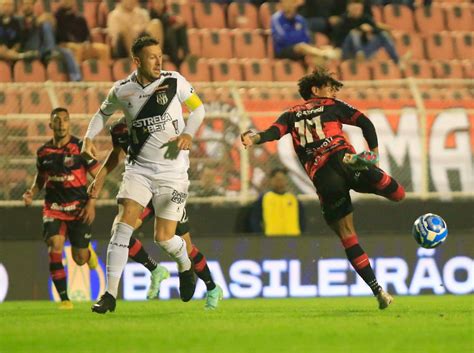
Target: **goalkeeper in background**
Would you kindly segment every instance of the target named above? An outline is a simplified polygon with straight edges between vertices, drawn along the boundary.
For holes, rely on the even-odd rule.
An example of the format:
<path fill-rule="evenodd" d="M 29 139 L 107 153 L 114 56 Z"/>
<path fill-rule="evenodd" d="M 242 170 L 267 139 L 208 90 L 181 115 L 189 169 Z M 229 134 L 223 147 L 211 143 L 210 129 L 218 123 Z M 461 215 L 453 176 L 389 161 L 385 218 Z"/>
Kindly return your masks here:
<path fill-rule="evenodd" d="M 303 167 L 315 186 L 321 205 L 322 212 L 326 222 L 340 238 L 348 259 L 356 271 L 371 289 L 379 304 L 379 309 L 386 309 L 393 300 L 392 296 L 385 292 L 378 283 L 370 264 L 368 256 L 359 244 L 353 221 L 353 208 L 349 191 L 354 190 L 361 193 L 370 193 L 382 196 L 392 201 L 402 201 L 405 196 L 404 188 L 394 179 L 378 167 L 378 141 L 374 125 L 363 113 L 336 98 L 337 91 L 344 85 L 335 79 L 326 69 L 320 68 L 311 74 L 306 75 L 299 80 L 299 93 L 305 101 L 287 110 L 265 131 L 257 133 L 250 130 L 243 133 L 240 138 L 245 147 L 277 140 L 286 134 L 291 134 L 295 151 Z M 342 124 L 358 126 L 361 130 L 370 150 L 357 154 L 342 132 Z"/>

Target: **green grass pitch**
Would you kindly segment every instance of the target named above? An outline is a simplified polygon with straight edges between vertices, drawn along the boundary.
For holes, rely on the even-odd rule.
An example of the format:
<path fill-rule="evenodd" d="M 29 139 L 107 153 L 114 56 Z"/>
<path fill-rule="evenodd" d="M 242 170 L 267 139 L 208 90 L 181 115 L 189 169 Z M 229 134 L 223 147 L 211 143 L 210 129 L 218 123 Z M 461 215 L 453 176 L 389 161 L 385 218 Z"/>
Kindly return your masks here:
<path fill-rule="evenodd" d="M 76 303 L 73 311 L 58 311 L 55 303 L 41 301 L 33 302 L 0 302 L 0 352 L 96 353 L 148 352 L 179 353 L 211 352 L 228 353 L 294 352 L 303 353 L 310 352 L 347 353 L 364 352 L 455 353 L 474 352 L 473 312 L 474 296 L 438 296 L 396 297 L 394 304 L 384 311 L 378 311 L 374 298 L 257 299 L 253 300 L 223 300 L 218 311 L 208 312 L 203 310 L 203 301 L 199 300 L 183 303 L 177 300 L 144 302 L 118 302 L 116 312 L 100 315 L 90 313 L 90 303 Z"/>

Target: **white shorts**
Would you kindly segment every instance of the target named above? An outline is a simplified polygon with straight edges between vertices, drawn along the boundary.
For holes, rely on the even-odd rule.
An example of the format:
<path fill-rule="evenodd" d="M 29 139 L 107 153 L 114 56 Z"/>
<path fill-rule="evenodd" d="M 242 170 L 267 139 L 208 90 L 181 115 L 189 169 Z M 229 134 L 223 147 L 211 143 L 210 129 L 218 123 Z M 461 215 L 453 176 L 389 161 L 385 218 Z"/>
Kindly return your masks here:
<path fill-rule="evenodd" d="M 174 181 L 154 180 L 144 175 L 135 173 L 125 172 L 123 178 L 119 191 L 117 195 L 117 199 L 130 199 L 135 201 L 144 207 L 148 205 L 151 199 L 155 212 L 155 216 L 169 220 L 180 221 L 182 217 L 188 194 L 189 180 Z"/>

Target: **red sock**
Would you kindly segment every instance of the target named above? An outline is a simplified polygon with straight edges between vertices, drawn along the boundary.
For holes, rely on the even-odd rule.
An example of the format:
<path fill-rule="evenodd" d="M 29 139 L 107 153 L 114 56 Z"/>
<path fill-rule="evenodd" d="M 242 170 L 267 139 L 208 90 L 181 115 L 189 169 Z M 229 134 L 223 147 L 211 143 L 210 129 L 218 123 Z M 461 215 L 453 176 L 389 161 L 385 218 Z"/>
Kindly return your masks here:
<path fill-rule="evenodd" d="M 59 295 L 62 301 L 69 300 L 67 293 L 67 284 L 66 273 L 62 261 L 62 253 L 49 252 L 49 267 L 52 280 Z"/>

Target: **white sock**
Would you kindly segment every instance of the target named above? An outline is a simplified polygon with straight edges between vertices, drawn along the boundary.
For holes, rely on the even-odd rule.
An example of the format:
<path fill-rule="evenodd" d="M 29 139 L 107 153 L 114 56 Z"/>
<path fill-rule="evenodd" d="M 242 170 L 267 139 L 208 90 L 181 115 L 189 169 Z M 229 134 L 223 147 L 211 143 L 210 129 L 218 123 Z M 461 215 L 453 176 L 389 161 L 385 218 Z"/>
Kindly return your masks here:
<path fill-rule="evenodd" d="M 107 262 L 106 266 L 107 276 L 107 291 L 116 298 L 121 275 L 128 259 L 129 248 L 128 248 L 131 236 L 134 230 L 133 227 L 125 223 L 119 222 L 115 226 L 107 251 Z"/>
<path fill-rule="evenodd" d="M 180 237 L 175 234 L 171 239 L 164 241 L 157 242 L 159 243 L 157 244 L 177 262 L 179 272 L 183 272 L 189 270 L 191 267 L 191 262 L 188 256 L 186 248 L 186 244 L 184 240 Z"/>

